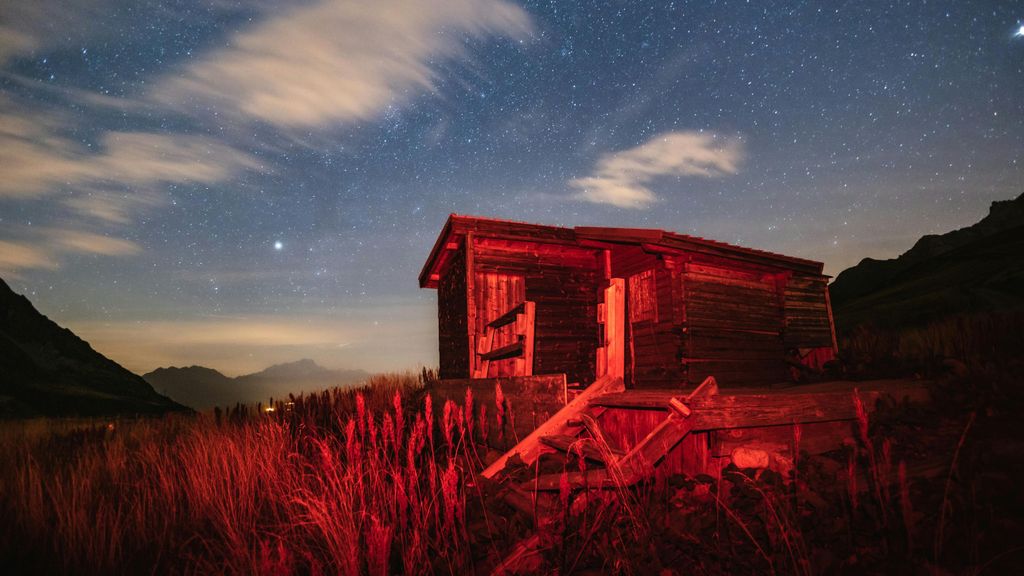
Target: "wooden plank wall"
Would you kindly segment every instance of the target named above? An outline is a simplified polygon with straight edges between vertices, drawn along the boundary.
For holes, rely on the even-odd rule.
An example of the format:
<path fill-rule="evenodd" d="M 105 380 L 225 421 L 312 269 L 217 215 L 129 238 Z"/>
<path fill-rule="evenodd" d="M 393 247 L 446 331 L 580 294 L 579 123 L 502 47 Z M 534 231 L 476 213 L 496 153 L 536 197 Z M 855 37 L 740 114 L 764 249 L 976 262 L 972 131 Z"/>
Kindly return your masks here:
<path fill-rule="evenodd" d="M 679 290 L 682 295 L 683 361 L 687 383 L 696 385 L 712 374 L 723 387 L 780 382 L 788 378 L 781 335 L 783 318 L 774 277 L 762 273 L 741 271 L 689 262 L 680 262 Z"/>
<path fill-rule="evenodd" d="M 498 273 L 523 275 L 526 299 L 536 303 L 534 374 L 565 373 L 570 381 L 587 385 L 595 379 L 596 365 L 596 350 L 599 345 L 596 309 L 599 290 L 603 287 L 603 258 L 598 250 L 561 245 L 477 237 L 474 247 L 474 272 L 479 274 Z"/>
<path fill-rule="evenodd" d="M 464 378 L 469 376 L 470 362 L 468 338 L 466 274 L 466 255 L 464 247 L 460 247 L 450 261 L 446 270 L 440 277 L 438 288 L 439 373 L 441 378 Z"/>
<path fill-rule="evenodd" d="M 649 270 L 654 270 L 656 313 L 655 319 L 630 322 L 627 310 L 626 333 L 626 352 L 625 381 L 627 388 L 666 388 L 679 387 L 683 381 L 681 358 L 681 333 L 678 327 L 678 303 L 674 290 L 675 267 L 660 256 L 647 253 L 638 247 L 626 246 L 612 250 L 611 263 L 612 276 L 626 279 L 627 288 L 630 276 Z M 627 308 L 631 297 L 627 290 Z"/>
<path fill-rule="evenodd" d="M 786 281 L 784 298 L 785 322 L 783 334 L 785 348 L 808 348 L 829 347 L 833 346 L 831 326 L 826 302 L 827 278 L 823 276 L 795 273 Z"/>

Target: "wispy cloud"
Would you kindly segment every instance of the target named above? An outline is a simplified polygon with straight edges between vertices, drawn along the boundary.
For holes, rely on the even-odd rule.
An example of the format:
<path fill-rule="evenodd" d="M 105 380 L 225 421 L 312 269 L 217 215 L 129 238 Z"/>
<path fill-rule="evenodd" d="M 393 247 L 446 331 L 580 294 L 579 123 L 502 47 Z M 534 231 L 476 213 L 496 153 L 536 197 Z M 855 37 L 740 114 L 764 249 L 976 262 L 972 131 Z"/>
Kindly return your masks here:
<path fill-rule="evenodd" d="M 447 0 L 443 2 L 424 2 L 420 0 L 327 0 L 292 9 L 235 35 L 226 42 L 227 47 L 216 51 L 155 86 L 151 98 L 182 111 L 213 107 L 225 115 L 240 115 L 280 128 L 318 128 L 326 124 L 373 119 L 387 108 L 433 88 L 439 63 L 462 54 L 465 38 L 492 35 L 521 38 L 530 32 L 531 20 L 523 9 L 501 0 Z"/>
<path fill-rule="evenodd" d="M 9 275 L 21 270 L 58 267 L 64 257 L 83 253 L 116 256 L 135 254 L 141 247 L 118 236 L 144 212 L 165 203 L 168 185 L 228 183 L 245 171 L 269 171 L 260 161 L 236 144 L 243 131 L 261 124 L 282 136 L 370 120 L 434 89 L 444 67 L 468 62 L 466 39 L 493 37 L 524 39 L 532 29 L 531 17 L 521 8 L 503 0 L 450 0 L 434 4 L 417 0 L 314 0 L 253 3 L 245 7 L 256 23 L 224 39 L 218 46 L 173 70 L 160 71 L 147 85 L 153 88 L 134 97 L 113 98 L 70 86 L 57 89 L 5 72 L 20 89 L 0 97 L 0 203 L 54 202 L 45 222 L 5 222 L 0 239 L 20 249 L 4 254 L 2 264 Z M 0 66 L 106 35 L 117 26 L 81 25 L 103 22 L 113 0 L 23 3 L 0 0 Z M 79 130 L 80 115 L 59 108 L 61 102 L 75 107 L 117 108 L 127 117 L 178 119 L 183 126 L 226 120 L 220 127 L 235 126 L 211 136 L 172 131 L 158 133 L 111 130 L 84 141 L 81 136 L 103 126 Z M 245 150 L 272 149 L 273 138 L 244 146 Z M 47 98 L 31 100 L 14 94 L 49 90 Z M 236 6 L 214 6 L 219 10 L 241 10 Z"/>
<path fill-rule="evenodd" d="M 0 97 L 0 202 L 42 202 L 60 192 L 59 204 L 65 209 L 51 211 L 51 222 L 40 228 L 9 223 L 0 234 L 8 246 L 0 258 L 0 269 L 9 275 L 28 269 L 51 269 L 58 266 L 64 254 L 80 253 L 119 256 L 138 253 L 138 244 L 114 236 L 110 227 L 128 225 L 139 212 L 164 202 L 163 184 L 211 184 L 224 181 L 244 170 L 257 170 L 262 168 L 253 157 L 228 145 L 203 136 L 133 132 L 109 132 L 102 135 L 94 147 L 69 138 L 70 124 L 60 113 L 47 112 Z"/>
<path fill-rule="evenodd" d="M 46 233 L 55 248 L 62 251 L 110 256 L 129 255 L 137 253 L 142 249 L 137 244 L 131 241 L 95 233 L 78 230 L 51 230 Z"/>
<path fill-rule="evenodd" d="M 221 142 L 202 136 L 132 132 L 109 132 L 103 135 L 95 149 L 63 136 L 67 128 L 58 115 L 15 108 L 12 102 L 0 100 L 0 148 L 4 153 L 0 158 L 0 198 L 32 198 L 52 193 L 59 189 L 88 190 L 115 187 L 128 190 L 145 189 L 159 183 L 212 183 L 224 180 L 243 169 L 256 169 L 260 166 L 251 156 Z M 83 202 L 89 213 L 97 213 L 93 203 Z"/>
<path fill-rule="evenodd" d="M 89 0 L 59 1 L 37 0 L 27 2 L 18 0 L 0 0 L 0 65 L 8 60 L 50 46 L 72 45 L 93 32 L 83 22 L 95 21 L 109 18 L 112 0 Z"/>
<path fill-rule="evenodd" d="M 56 269 L 58 264 L 49 251 L 30 244 L 0 240 L 0 276 L 19 278 L 22 270 L 37 269 Z"/>
<path fill-rule="evenodd" d="M 664 133 L 635 148 L 603 155 L 598 161 L 592 174 L 586 177 L 571 180 L 570 185 L 577 190 L 574 198 L 595 203 L 608 204 L 624 208 L 647 208 L 659 199 L 649 186 L 659 178 L 674 177 L 693 177 L 712 178 L 736 173 L 743 156 L 742 142 L 737 138 L 699 132 L 685 131 Z"/>

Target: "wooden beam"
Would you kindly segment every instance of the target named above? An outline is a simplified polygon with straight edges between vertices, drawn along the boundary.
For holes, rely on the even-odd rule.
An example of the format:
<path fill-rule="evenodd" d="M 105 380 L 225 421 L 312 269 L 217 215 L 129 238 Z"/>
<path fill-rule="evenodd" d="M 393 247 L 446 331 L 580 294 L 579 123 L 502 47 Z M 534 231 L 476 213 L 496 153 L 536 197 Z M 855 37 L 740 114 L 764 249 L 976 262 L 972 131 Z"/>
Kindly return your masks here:
<path fill-rule="evenodd" d="M 690 408 L 695 431 L 783 425 L 798 423 L 824 422 L 855 419 L 856 414 L 852 396 L 853 383 L 831 383 L 850 386 L 842 390 L 822 391 L 724 394 L 707 398 L 695 398 L 685 404 Z M 593 405 L 623 409 L 668 410 L 668 403 L 679 394 L 676 390 L 652 390 L 633 390 L 600 396 L 592 400 Z M 898 399 L 906 398 L 912 401 L 927 400 L 927 390 L 919 383 L 907 383 L 887 390 L 882 385 L 868 386 L 858 392 L 864 405 L 871 409 L 880 397 L 890 394 Z"/>
<path fill-rule="evenodd" d="M 491 328 L 499 328 L 515 321 L 517 316 L 523 312 L 525 302 L 521 302 L 515 306 L 514 306 L 496 318 L 490 321 L 487 326 Z"/>
<path fill-rule="evenodd" d="M 609 286 L 605 290 L 605 304 L 604 345 L 606 357 L 605 362 L 606 374 L 614 378 L 624 378 L 625 348 L 625 280 L 621 278 L 612 278 L 609 282 Z"/>
<path fill-rule="evenodd" d="M 568 453 L 572 450 L 579 450 L 585 458 L 595 461 L 601 462 L 605 462 L 605 457 L 602 451 L 596 447 L 590 439 L 566 434 L 544 436 L 539 439 L 544 444 L 562 452 Z M 616 456 L 621 456 L 626 453 L 615 448 L 609 447 L 609 451 Z"/>
<path fill-rule="evenodd" d="M 533 374 L 534 366 L 535 331 L 536 321 L 536 303 L 528 300 L 524 303 L 524 312 L 521 316 L 524 324 L 520 333 L 524 335 L 523 348 L 523 353 L 524 375 L 529 376 Z"/>
<path fill-rule="evenodd" d="M 623 379 L 606 376 L 597 380 L 515 446 L 500 457 L 481 473 L 484 477 L 491 478 L 503 469 L 508 461 L 513 455 L 518 454 L 524 463 L 530 464 L 538 458 L 543 449 L 540 438 L 544 436 L 563 434 L 574 427 L 569 424 L 569 420 L 576 420 L 583 411 L 589 408 L 591 399 L 600 395 L 624 390 Z"/>
<path fill-rule="evenodd" d="M 838 354 L 838 347 L 836 335 L 836 332 L 830 296 L 829 286 L 827 284 L 824 288 L 825 301 L 831 334 L 833 354 Z"/>
<path fill-rule="evenodd" d="M 479 356 L 483 361 L 490 361 L 499 360 L 516 357 L 522 355 L 524 348 L 524 340 L 520 339 L 513 343 L 500 348 L 480 353 Z"/>

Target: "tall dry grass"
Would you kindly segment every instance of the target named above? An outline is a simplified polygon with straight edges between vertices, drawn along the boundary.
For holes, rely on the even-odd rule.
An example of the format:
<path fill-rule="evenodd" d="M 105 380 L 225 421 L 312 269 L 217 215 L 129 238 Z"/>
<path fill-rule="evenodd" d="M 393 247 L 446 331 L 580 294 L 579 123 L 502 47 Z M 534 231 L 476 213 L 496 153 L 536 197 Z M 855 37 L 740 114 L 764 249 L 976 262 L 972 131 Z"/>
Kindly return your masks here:
<path fill-rule="evenodd" d="M 222 414 L 149 420 L 83 423 L 7 423 L 0 445 L 0 511 L 4 516 L 0 547 L 7 562 L 26 572 L 88 573 L 359 574 L 462 572 L 468 569 L 465 516 L 468 447 L 473 444 L 463 419 L 457 419 L 443 431 L 446 452 L 437 454 L 428 442 L 435 425 L 422 391 L 425 374 L 377 377 L 360 391 L 333 390 L 273 403 L 273 411 L 236 408 Z"/>

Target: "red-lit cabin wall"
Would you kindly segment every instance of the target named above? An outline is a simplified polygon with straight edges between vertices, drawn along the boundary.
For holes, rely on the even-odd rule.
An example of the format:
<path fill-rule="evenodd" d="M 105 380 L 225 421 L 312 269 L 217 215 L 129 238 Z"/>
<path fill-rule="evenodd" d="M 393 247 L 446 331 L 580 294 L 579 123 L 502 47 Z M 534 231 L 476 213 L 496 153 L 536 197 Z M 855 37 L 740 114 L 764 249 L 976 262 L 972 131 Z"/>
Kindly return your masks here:
<path fill-rule="evenodd" d="M 439 276 L 437 293 L 438 303 L 439 357 L 439 377 L 445 379 L 470 377 L 470 359 L 469 355 L 467 313 L 466 254 L 465 247 L 460 245 Z"/>
<path fill-rule="evenodd" d="M 522 277 L 525 289 L 525 298 L 536 303 L 534 362 L 533 374 L 565 373 L 568 381 L 587 385 L 595 379 L 596 349 L 598 345 L 598 331 L 596 306 L 599 289 L 603 286 L 603 261 L 599 257 L 600 251 L 567 244 L 514 240 L 476 236 L 472 248 L 473 284 L 471 300 L 477 302 L 470 337 L 475 344 L 483 325 L 493 316 L 503 312 L 508 300 L 508 290 L 497 290 L 493 296 L 501 301 L 497 306 L 491 297 L 483 293 L 491 278 L 508 278 Z M 495 367 L 488 373 L 492 376 L 506 373 L 514 360 L 503 360 L 490 363 L 507 368 Z M 505 281 L 505 286 L 514 287 L 514 282 Z"/>
<path fill-rule="evenodd" d="M 699 258 L 677 257 L 678 292 L 681 296 L 681 324 L 683 335 L 683 365 L 687 384 L 698 384 L 709 375 L 714 375 L 720 386 L 762 385 L 785 381 L 789 378 L 785 362 L 782 334 L 783 324 L 783 307 L 779 292 L 777 273 L 727 261 L 703 261 Z"/>
<path fill-rule="evenodd" d="M 677 272 L 672 261 L 646 252 L 639 247 L 625 245 L 611 249 L 611 276 L 625 279 L 626 287 L 625 383 L 629 388 L 664 388 L 679 387 L 683 381 L 681 354 L 682 339 L 678 324 L 680 316 L 679 301 L 675 296 L 674 285 Z"/>
<path fill-rule="evenodd" d="M 827 297 L 827 280 L 826 276 L 795 272 L 787 278 L 784 289 L 784 301 L 785 321 L 783 337 L 785 349 L 797 349 L 804 363 L 813 369 L 821 369 L 821 365 L 834 357 L 834 335 Z"/>

